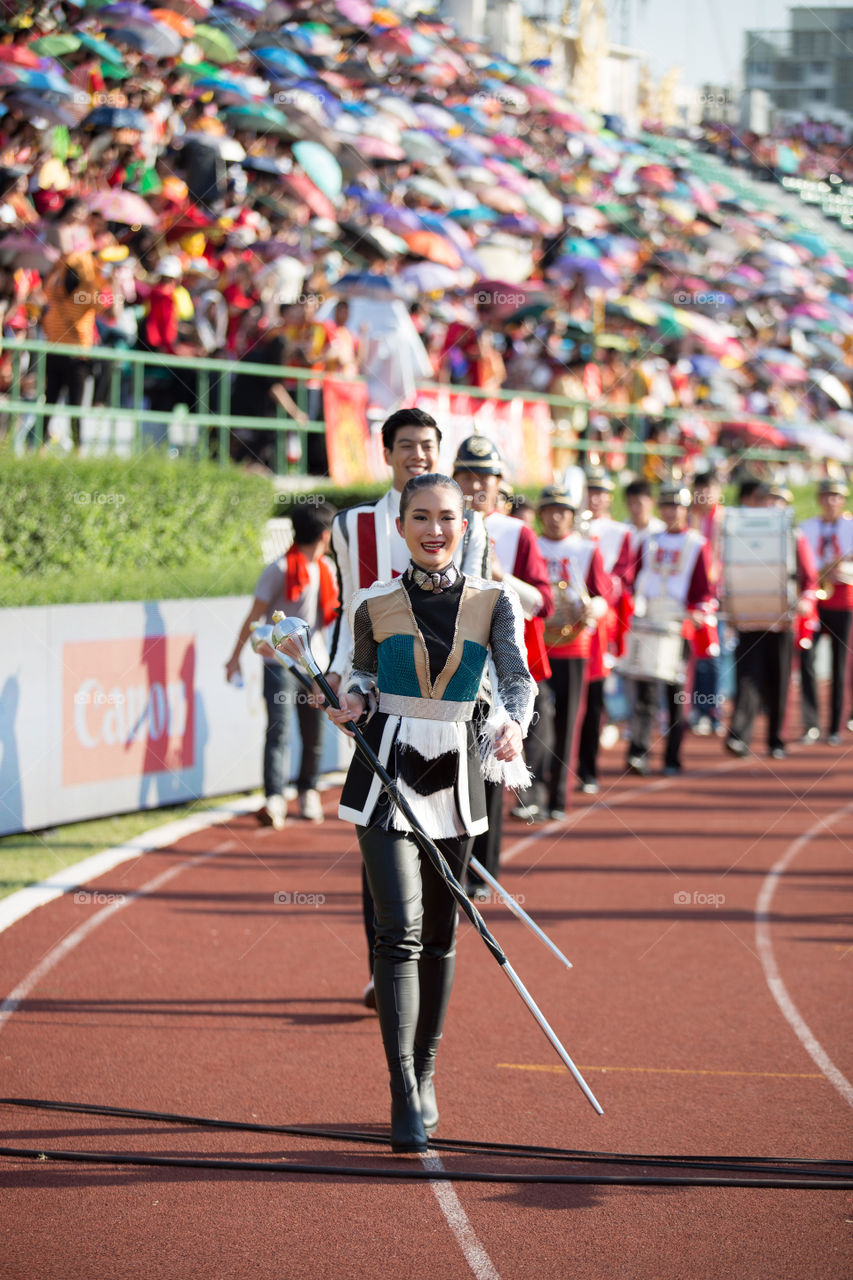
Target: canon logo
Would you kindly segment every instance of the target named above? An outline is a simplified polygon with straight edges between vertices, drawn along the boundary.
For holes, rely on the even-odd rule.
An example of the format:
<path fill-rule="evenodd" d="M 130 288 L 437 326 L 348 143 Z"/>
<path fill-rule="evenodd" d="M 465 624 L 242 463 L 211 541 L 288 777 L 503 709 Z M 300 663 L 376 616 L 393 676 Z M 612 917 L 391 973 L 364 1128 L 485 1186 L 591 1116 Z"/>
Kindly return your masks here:
<path fill-rule="evenodd" d="M 187 700 L 185 683 L 179 679 L 164 684 L 157 682 L 150 685 L 134 685 L 105 689 L 95 676 L 82 681 L 74 695 L 74 729 L 77 740 L 82 747 L 92 749 L 102 746 L 128 745 L 143 738 L 153 742 L 183 737 L 187 726 Z"/>

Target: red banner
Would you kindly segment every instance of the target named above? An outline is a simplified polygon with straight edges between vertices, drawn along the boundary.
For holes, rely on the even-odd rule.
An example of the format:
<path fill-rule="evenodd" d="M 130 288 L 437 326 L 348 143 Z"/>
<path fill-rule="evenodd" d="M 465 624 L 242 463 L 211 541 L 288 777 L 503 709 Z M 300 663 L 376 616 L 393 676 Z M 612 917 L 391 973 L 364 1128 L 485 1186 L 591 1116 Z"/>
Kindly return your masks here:
<path fill-rule="evenodd" d="M 460 442 L 476 432 L 487 437 L 498 447 L 506 464 L 506 478 L 518 485 L 548 484 L 553 480 L 551 442 L 553 427 L 549 408 L 545 402 L 517 397 L 510 400 L 482 399 L 449 390 L 419 390 L 414 403 L 434 416 L 442 433 L 440 469 L 450 472 Z M 371 431 L 367 418 L 367 388 L 365 383 L 328 378 L 322 382 L 329 475 L 339 485 L 389 480 L 388 468 L 383 456 L 380 433 Z"/>
<path fill-rule="evenodd" d="M 551 484 L 553 478 L 551 440 L 553 429 L 549 408 L 545 402 L 524 399 L 520 396 L 509 400 L 483 399 L 448 391 L 421 390 L 417 393 L 416 404 L 434 416 L 442 432 L 441 456 L 443 469 L 450 471 L 460 442 L 474 433 L 483 434 L 497 446 L 506 464 L 505 476 L 510 482 L 521 485 Z"/>
<path fill-rule="evenodd" d="M 381 437 L 373 440 L 367 418 L 367 405 L 368 391 L 365 383 L 328 378 L 323 380 L 323 399 L 328 463 L 330 478 L 337 484 L 348 486 L 352 484 L 387 479 L 388 469 L 381 454 Z"/>

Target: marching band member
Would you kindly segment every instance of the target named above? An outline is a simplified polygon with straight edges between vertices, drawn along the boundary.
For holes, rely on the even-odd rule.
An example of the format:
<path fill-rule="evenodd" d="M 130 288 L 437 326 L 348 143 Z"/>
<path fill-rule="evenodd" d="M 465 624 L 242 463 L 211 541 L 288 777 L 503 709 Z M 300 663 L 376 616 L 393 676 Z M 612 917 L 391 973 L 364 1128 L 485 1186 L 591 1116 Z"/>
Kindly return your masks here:
<path fill-rule="evenodd" d="M 797 613 L 804 615 L 812 606 L 817 586 L 817 576 L 810 548 L 806 539 L 800 535 L 795 537 L 796 556 L 797 602 L 794 610 L 783 614 L 769 626 L 738 627 L 735 657 L 736 696 L 731 723 L 725 746 L 733 755 L 748 755 L 755 717 L 763 701 L 767 716 L 767 748 L 772 759 L 783 759 L 787 754 L 782 732 L 784 726 L 794 647 L 793 621 Z M 786 508 L 792 499 L 789 491 L 780 485 L 754 487 L 750 484 L 741 487 L 741 505 Z"/>
<path fill-rule="evenodd" d="M 716 595 L 720 577 L 720 543 L 724 510 L 720 484 L 714 471 L 702 471 L 694 477 L 693 500 L 688 516 L 688 526 L 697 529 L 706 539 L 709 545 L 710 581 Z M 693 680 L 693 699 L 696 709 L 691 717 L 691 728 L 699 737 L 725 731 L 719 713 L 721 704 L 720 687 L 721 666 L 719 652 L 696 657 Z"/>
<path fill-rule="evenodd" d="M 392 472 L 391 489 L 375 503 L 359 505 L 338 513 L 332 528 L 332 548 L 337 562 L 341 609 L 332 641 L 332 653 L 327 678 L 336 695 L 351 665 L 352 639 L 348 619 L 349 608 L 355 591 L 371 586 L 377 580 L 387 581 L 403 573 L 409 562 L 409 552 L 396 524 L 402 490 L 411 477 L 436 472 L 441 435 L 434 418 L 423 410 L 412 408 L 397 411 L 388 418 L 382 428 L 384 458 Z M 489 544 L 481 516 L 472 516 L 454 554 L 457 565 L 464 573 L 487 578 L 489 563 Z M 363 910 L 369 957 L 372 965 L 373 909 L 367 878 L 363 873 L 362 884 Z M 375 1008 L 372 977 L 364 991 L 364 1001 L 368 1008 Z"/>
<path fill-rule="evenodd" d="M 802 712 L 805 729 L 803 742 L 814 742 L 820 737 L 815 672 L 815 653 L 820 636 L 829 635 L 832 652 L 832 678 L 828 741 L 832 746 L 840 743 L 846 664 L 853 612 L 853 520 L 844 515 L 844 505 L 849 491 L 846 483 L 826 478 L 819 483 L 818 498 L 821 514 L 803 522 L 801 529 L 811 548 L 818 568 L 819 582 L 817 591 L 819 627 L 812 649 L 800 652 Z"/>
<path fill-rule="evenodd" d="M 397 525 L 412 558 L 401 576 L 356 593 L 352 603 L 353 667 L 339 710 L 327 710 L 334 723 L 364 722 L 364 737 L 389 771 L 422 827 L 434 838 L 457 879 L 463 879 L 472 837 L 486 827 L 483 775 L 516 786 L 527 772 L 520 758 L 523 738 L 531 719 L 535 689 L 524 659 L 521 610 L 516 597 L 504 584 L 460 573 L 454 559 L 465 530 L 462 491 L 448 476 L 424 474 L 409 480 L 401 495 Z M 376 1000 L 391 1087 L 391 1140 L 394 1151 L 426 1151 L 428 1135 L 439 1123 L 433 1081 L 436 1055 L 450 996 L 455 962 L 457 904 L 396 807 L 389 807 L 376 774 L 355 754 L 342 792 L 339 816 L 354 822 L 375 906 L 374 976 Z M 487 659 L 492 676 L 495 715 L 479 734 L 475 733 L 474 707 Z"/>
<path fill-rule="evenodd" d="M 681 772 L 681 756 L 683 694 L 682 629 L 685 616 L 690 613 L 700 618 L 716 606 L 709 578 L 709 555 L 707 542 L 699 532 L 687 528 L 687 512 L 691 502 L 690 491 L 677 485 L 661 486 L 657 505 L 665 526 L 664 531 L 649 536 L 638 548 L 634 591 L 635 609 L 631 649 L 626 667 L 635 682 L 635 699 L 627 767 L 633 774 L 647 774 L 652 731 L 658 706 L 659 680 L 666 686 L 669 721 L 665 747 L 664 774 L 671 775 Z M 662 663 L 659 651 L 640 657 L 640 642 L 653 642 L 659 635 L 672 656 Z"/>
<path fill-rule="evenodd" d="M 598 792 L 597 766 L 604 698 L 604 682 L 611 664 L 609 645 L 611 635 L 616 635 L 620 626 L 617 610 L 626 608 L 632 584 L 634 557 L 632 552 L 629 526 L 614 519 L 610 514 L 614 483 L 603 467 L 592 467 L 587 474 L 587 493 L 591 517 L 586 525 L 587 535 L 598 545 L 604 569 L 611 579 L 608 597 L 612 613 L 601 621 L 592 637 L 589 661 L 586 708 L 580 732 L 578 751 L 578 786 L 583 793 L 594 794 Z"/>
<path fill-rule="evenodd" d="M 528 666 L 537 683 L 549 673 L 544 648 L 542 619 L 550 614 L 553 606 L 549 578 L 537 546 L 536 535 L 528 526 L 497 509 L 503 474 L 503 461 L 497 448 L 484 436 L 474 435 L 460 444 L 454 464 L 453 478 L 461 487 L 467 503 L 484 518 L 491 549 L 491 577 L 513 588 L 520 601 L 524 617 L 524 635 Z M 503 787 L 486 782 L 488 830 L 475 838 L 473 855 L 494 878 L 498 878 L 503 816 Z M 488 898 L 487 886 L 473 870 L 469 877 L 474 900 Z"/>
<path fill-rule="evenodd" d="M 648 481 L 640 478 L 632 481 L 625 487 L 624 494 L 629 517 L 628 529 L 632 554 L 636 557 L 638 546 L 652 534 L 662 532 L 665 527 L 664 522 L 654 514 L 654 500 L 652 487 Z"/>
<path fill-rule="evenodd" d="M 551 674 L 540 686 L 535 707 L 540 717 L 535 734 L 528 738 L 526 760 L 535 778 L 524 807 L 528 818 L 565 818 L 566 790 L 573 735 L 591 643 L 591 631 L 607 613 L 611 580 L 605 572 L 597 544 L 572 529 L 579 500 L 568 490 L 556 485 L 542 490 L 538 510 L 544 533 L 539 539 L 539 549 L 549 576 L 554 597 L 554 611 L 544 626 Z"/>

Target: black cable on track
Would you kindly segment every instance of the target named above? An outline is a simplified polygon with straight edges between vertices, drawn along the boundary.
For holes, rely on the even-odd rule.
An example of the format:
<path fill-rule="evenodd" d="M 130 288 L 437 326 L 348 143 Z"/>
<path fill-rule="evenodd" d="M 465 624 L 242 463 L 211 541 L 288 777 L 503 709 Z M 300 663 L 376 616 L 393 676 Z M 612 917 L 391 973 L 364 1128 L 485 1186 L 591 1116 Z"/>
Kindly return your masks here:
<path fill-rule="evenodd" d="M 291 1162 L 272 1162 L 207 1158 L 192 1158 L 100 1152 L 47 1151 L 34 1148 L 0 1147 L 0 1157 L 32 1159 L 41 1162 L 56 1161 L 154 1167 L 169 1167 L 265 1173 L 383 1179 L 458 1182 L 660 1186 L 822 1190 L 853 1189 L 853 1179 L 842 1181 L 823 1181 L 816 1178 L 758 1178 L 668 1177 L 659 1175 L 599 1174 L 555 1174 L 491 1173 L 410 1167 L 372 1168 L 314 1165 Z"/>
<path fill-rule="evenodd" d="M 423 1169 L 416 1166 L 385 1169 L 316 1165 L 288 1161 L 222 1160 L 211 1157 L 174 1157 L 0 1147 L 0 1156 L 30 1159 L 181 1167 L 260 1172 L 474 1182 L 584 1183 L 594 1185 L 637 1185 L 712 1186 L 799 1189 L 853 1189 L 853 1162 L 834 1160 L 818 1161 L 803 1157 L 664 1156 L 598 1152 L 450 1139 L 433 1139 L 430 1149 L 473 1154 L 494 1154 L 509 1158 L 559 1160 L 566 1162 L 660 1167 L 671 1169 L 733 1171 L 741 1176 L 727 1177 L 608 1173 L 548 1174 L 499 1173 Z M 137 1109 L 51 1100 L 0 1098 L 0 1105 L 110 1117 L 140 1119 L 183 1126 L 314 1137 L 388 1146 L 386 1136 L 330 1129 L 319 1126 L 279 1125 L 223 1120 Z"/>

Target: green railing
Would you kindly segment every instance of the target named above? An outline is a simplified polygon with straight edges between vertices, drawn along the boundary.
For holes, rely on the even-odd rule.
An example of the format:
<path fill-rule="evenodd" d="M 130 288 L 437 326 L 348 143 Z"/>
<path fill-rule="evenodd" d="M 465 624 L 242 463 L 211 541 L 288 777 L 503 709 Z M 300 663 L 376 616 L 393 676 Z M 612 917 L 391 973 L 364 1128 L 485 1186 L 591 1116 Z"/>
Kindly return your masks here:
<path fill-rule="evenodd" d="M 307 436 L 325 431 L 322 420 L 297 421 L 277 404 L 273 416 L 236 415 L 231 412 L 233 379 L 237 376 L 285 382 L 297 407 L 307 418 L 310 384 L 317 384 L 321 376 L 313 370 L 222 359 L 181 357 L 105 347 L 87 348 L 28 340 L 5 343 L 1 351 L 11 359 L 11 380 L 8 395 L 0 395 L 0 435 L 9 434 L 20 445 L 31 439 L 37 448 L 44 442 L 46 421 L 56 415 L 110 425 L 105 438 L 98 441 L 99 447 L 119 448 L 117 434 L 120 424 L 132 424 L 133 437 L 123 445 L 138 454 L 146 447 L 146 432 L 160 428 L 181 451 L 217 456 L 223 466 L 229 464 L 231 431 L 245 428 L 274 434 L 276 474 L 305 474 Z M 645 443 L 641 437 L 641 421 L 649 416 L 639 405 L 612 404 L 534 392 L 489 390 L 453 384 L 423 383 L 421 389 L 481 399 L 514 400 L 520 396 L 548 404 L 554 424 L 552 447 L 555 455 L 624 452 L 632 470 L 639 471 L 649 454 L 670 460 L 684 455 L 683 446 Z M 77 406 L 45 404 L 45 357 L 52 352 L 106 366 L 106 404 Z M 188 397 L 167 411 L 143 407 L 149 380 L 163 369 L 171 374 L 191 373 L 197 386 L 187 385 Z M 696 420 L 725 423 L 756 422 L 776 426 L 773 418 L 756 414 L 742 415 L 700 408 L 663 410 L 654 417 L 668 422 Z M 627 423 L 626 436 L 615 441 L 577 440 L 574 433 L 586 430 L 591 412 Z M 796 459 L 810 463 L 804 451 L 792 448 L 782 451 L 746 445 L 735 450 L 740 459 L 772 464 Z M 288 458 L 287 437 L 299 437 L 299 459 Z"/>
<path fill-rule="evenodd" d="M 203 455 L 217 454 L 222 465 L 227 465 L 230 454 L 230 432 L 238 428 L 274 433 L 277 474 L 305 472 L 306 435 L 325 432 L 322 420 L 296 421 L 278 404 L 272 416 L 244 415 L 231 413 L 233 378 L 243 375 L 286 383 L 297 408 L 308 417 L 309 384 L 318 380 L 315 370 L 230 360 L 184 357 L 105 347 L 86 348 L 37 340 L 4 343 L 3 354 L 11 358 L 11 379 L 8 396 L 0 396 L 0 424 L 4 418 L 14 439 L 31 435 L 37 448 L 44 442 L 45 424 L 55 415 L 108 424 L 114 429 L 107 436 L 106 445 L 116 445 L 115 432 L 121 422 L 133 424 L 132 453 L 144 449 L 146 427 L 173 429 L 173 436 L 192 437 L 189 449 Z M 84 359 L 107 367 L 105 404 L 79 406 L 45 403 L 45 358 L 49 353 Z M 179 376 L 185 370 L 197 382 L 194 388 L 187 379 L 187 398 L 166 411 L 143 407 L 147 384 L 159 369 Z M 299 462 L 287 461 L 286 436 L 297 433 L 301 445 Z"/>

